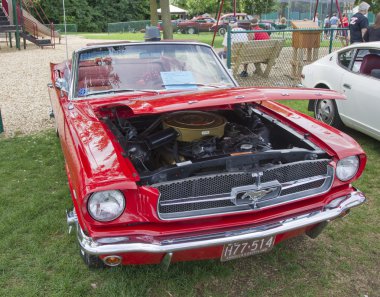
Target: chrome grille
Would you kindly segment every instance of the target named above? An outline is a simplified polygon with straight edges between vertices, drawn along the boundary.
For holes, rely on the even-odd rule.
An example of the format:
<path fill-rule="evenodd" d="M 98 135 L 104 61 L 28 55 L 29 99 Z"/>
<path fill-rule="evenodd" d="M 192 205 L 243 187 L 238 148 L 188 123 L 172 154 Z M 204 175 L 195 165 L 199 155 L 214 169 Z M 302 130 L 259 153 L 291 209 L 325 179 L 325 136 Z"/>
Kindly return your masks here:
<path fill-rule="evenodd" d="M 160 194 L 158 206 L 158 213 L 161 219 L 167 220 L 188 217 L 194 217 L 215 214 L 235 212 L 252 210 L 252 205 L 236 205 L 231 196 L 231 189 L 246 186 L 255 185 L 257 177 L 251 172 L 239 172 L 235 173 L 225 173 L 195 177 L 174 181 L 151 185 L 159 190 Z M 281 192 L 277 197 L 269 199 L 262 199 L 255 204 L 255 207 L 260 208 L 271 206 L 294 200 L 316 195 L 327 191 L 331 186 L 333 179 L 334 171 L 332 167 L 327 164 L 331 161 L 329 159 L 304 161 L 288 164 L 275 166 L 263 171 L 259 181 L 264 184 L 268 182 L 276 181 L 281 184 Z"/>

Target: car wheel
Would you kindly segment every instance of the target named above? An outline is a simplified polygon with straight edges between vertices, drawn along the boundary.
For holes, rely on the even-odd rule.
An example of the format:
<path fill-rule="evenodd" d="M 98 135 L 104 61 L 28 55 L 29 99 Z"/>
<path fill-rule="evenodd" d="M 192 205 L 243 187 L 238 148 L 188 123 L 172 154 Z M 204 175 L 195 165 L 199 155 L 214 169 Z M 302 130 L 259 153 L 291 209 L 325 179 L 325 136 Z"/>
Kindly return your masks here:
<path fill-rule="evenodd" d="M 226 28 L 222 27 L 218 29 L 218 31 L 219 35 L 224 36 L 226 33 Z"/>
<path fill-rule="evenodd" d="M 335 100 L 329 100 L 323 99 L 325 100 L 319 100 L 315 103 L 314 108 L 314 117 L 319 120 L 323 122 L 336 128 L 340 128 L 344 126 L 340 118 Z"/>
<path fill-rule="evenodd" d="M 187 29 L 187 33 L 190 34 L 195 34 L 196 32 L 195 28 L 191 27 Z"/>
<path fill-rule="evenodd" d="M 81 249 L 80 250 L 80 254 L 83 260 L 88 267 L 88 268 L 93 269 L 97 269 L 104 268 L 106 267 L 103 261 L 97 256 L 92 255 L 88 254 Z"/>

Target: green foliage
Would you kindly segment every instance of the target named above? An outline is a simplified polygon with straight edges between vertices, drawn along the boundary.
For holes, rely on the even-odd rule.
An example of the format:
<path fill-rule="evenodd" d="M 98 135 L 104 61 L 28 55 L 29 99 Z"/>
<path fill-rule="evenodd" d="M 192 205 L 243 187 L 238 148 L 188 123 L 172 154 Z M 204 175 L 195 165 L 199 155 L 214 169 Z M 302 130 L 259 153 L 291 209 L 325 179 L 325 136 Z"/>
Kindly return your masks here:
<path fill-rule="evenodd" d="M 197 15 L 205 13 L 214 14 L 218 11 L 219 7 L 219 0 L 212 0 L 208 1 L 200 0 L 172 0 L 173 4 L 188 10 L 190 15 Z M 236 12 L 244 12 L 250 14 L 255 14 L 259 15 L 265 13 L 269 13 L 273 11 L 278 1 L 272 0 L 236 0 Z M 228 13 L 233 12 L 233 1 L 225 1 L 222 11 L 224 13 Z"/>
<path fill-rule="evenodd" d="M 278 2 L 274 0 L 242 0 L 243 9 L 244 11 L 253 15 L 260 15 L 265 13 L 269 13 L 273 11 L 276 3 Z"/>
<path fill-rule="evenodd" d="M 367 2 L 371 5 L 370 11 L 371 11 L 376 15 L 379 11 L 380 13 L 380 0 L 371 0 Z"/>
<path fill-rule="evenodd" d="M 149 0 L 98 0 L 65 0 L 66 12 L 66 21 L 69 23 L 74 23 L 78 25 L 78 30 L 84 32 L 82 31 L 90 32 L 105 31 L 107 27 L 107 23 L 114 22 L 123 22 L 127 21 L 149 19 Z M 57 23 L 63 23 L 63 10 L 61 1 L 51 0 L 39 0 L 42 8 L 45 12 L 50 21 Z"/>
<path fill-rule="evenodd" d="M 200 15 L 206 13 L 210 13 L 208 14 L 214 15 L 218 12 L 219 8 L 219 0 L 211 0 L 207 1 L 201 0 L 174 0 L 171 2 L 175 5 L 185 9 L 189 11 L 189 15 L 193 16 Z M 222 12 L 227 13 L 232 12 L 233 10 L 232 1 L 225 1 Z M 236 11 L 240 12 L 238 9 Z"/>

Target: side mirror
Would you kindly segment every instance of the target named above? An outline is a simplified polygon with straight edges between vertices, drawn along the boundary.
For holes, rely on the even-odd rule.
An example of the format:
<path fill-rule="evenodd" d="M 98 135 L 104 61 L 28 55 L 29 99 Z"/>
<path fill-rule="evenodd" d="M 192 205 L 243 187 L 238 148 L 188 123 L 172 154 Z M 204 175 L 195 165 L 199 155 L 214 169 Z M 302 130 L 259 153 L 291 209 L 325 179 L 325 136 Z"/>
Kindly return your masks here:
<path fill-rule="evenodd" d="M 58 78 L 55 82 L 55 87 L 60 90 L 65 91 L 66 91 L 65 86 L 66 88 L 66 84 L 67 84 L 65 79 L 61 78 Z"/>
<path fill-rule="evenodd" d="M 60 97 L 63 97 L 64 96 L 64 92 L 68 93 L 68 85 L 67 81 L 63 78 L 58 78 L 55 82 L 55 87 L 60 90 Z"/>

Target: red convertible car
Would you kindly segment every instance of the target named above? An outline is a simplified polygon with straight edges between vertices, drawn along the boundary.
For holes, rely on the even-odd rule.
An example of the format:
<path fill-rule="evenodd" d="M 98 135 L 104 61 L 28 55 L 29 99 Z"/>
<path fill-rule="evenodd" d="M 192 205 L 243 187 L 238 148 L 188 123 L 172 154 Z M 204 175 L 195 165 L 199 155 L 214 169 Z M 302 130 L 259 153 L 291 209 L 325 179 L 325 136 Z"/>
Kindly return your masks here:
<path fill-rule="evenodd" d="M 81 255 L 89 267 L 163 263 L 167 267 L 171 262 L 218 258 L 225 261 L 269 251 L 275 245 L 288 238 L 306 233 L 309 237 L 315 238 L 330 221 L 346 215 L 350 210 L 366 201 L 364 195 L 350 184 L 362 175 L 366 162 L 366 155 L 357 143 L 347 135 L 325 124 L 282 105 L 274 101 L 285 99 L 345 99 L 335 91 L 316 89 L 241 88 L 210 46 L 194 42 L 155 42 L 93 45 L 75 51 L 70 61 L 51 65 L 51 83 L 49 89 L 53 111 L 62 148 L 74 209 L 67 212 L 67 223 L 76 229 Z"/>

